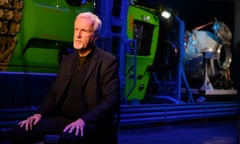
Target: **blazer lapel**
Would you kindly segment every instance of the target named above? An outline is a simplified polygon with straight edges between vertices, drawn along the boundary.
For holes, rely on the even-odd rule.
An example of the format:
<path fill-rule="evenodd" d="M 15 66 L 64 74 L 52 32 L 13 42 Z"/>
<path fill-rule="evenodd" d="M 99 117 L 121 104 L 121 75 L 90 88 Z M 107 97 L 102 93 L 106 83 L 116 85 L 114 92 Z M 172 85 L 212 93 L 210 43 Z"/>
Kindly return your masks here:
<path fill-rule="evenodd" d="M 71 64 L 67 65 L 64 66 L 68 66 L 64 69 L 64 74 L 61 79 L 62 79 L 58 91 L 57 89 L 57 94 L 56 101 L 58 102 L 59 100 L 63 95 L 66 89 L 66 88 L 70 81 L 72 77 L 72 73 L 73 63 L 75 59 L 75 57 L 74 55 L 70 61 L 71 61 Z"/>
<path fill-rule="evenodd" d="M 82 86 L 84 86 L 86 82 L 93 70 L 96 66 L 97 62 L 97 48 L 95 48 L 93 57 L 92 58 L 89 66 L 86 72 L 86 76 L 85 76 L 83 81 Z"/>

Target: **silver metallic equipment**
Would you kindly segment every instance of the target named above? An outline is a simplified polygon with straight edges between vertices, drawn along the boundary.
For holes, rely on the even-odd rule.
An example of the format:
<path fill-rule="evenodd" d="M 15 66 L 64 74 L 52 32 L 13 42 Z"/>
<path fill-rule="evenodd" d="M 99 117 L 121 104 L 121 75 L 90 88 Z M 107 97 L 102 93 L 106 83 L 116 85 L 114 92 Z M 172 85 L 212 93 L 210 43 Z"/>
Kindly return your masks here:
<path fill-rule="evenodd" d="M 213 32 L 202 30 L 198 30 L 204 27 L 202 26 L 198 27 L 192 30 L 192 32 L 187 31 L 185 37 L 185 51 L 183 61 L 186 73 L 189 79 L 203 79 L 203 84 L 200 90 L 210 90 L 214 89 L 214 88 L 210 79 L 217 77 L 220 75 L 225 75 L 230 66 L 232 59 L 231 51 L 230 46 L 231 45 L 230 41 L 232 38 L 231 32 L 227 26 L 222 22 L 216 20 L 213 22 L 211 22 L 203 26 L 213 24 L 212 28 Z"/>

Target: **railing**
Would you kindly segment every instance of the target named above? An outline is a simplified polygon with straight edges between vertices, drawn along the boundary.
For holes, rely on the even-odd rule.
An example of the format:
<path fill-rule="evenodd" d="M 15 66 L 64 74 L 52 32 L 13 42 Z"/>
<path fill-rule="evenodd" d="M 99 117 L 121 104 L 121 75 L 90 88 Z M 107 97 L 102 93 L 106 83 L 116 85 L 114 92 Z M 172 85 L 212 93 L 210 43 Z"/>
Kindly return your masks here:
<path fill-rule="evenodd" d="M 131 105 L 121 105 L 121 109 L 120 126 L 128 126 L 142 124 L 147 124 L 163 122 L 170 121 L 175 121 L 191 119 L 199 119 L 210 118 L 223 117 L 239 115 L 240 106 L 240 102 L 210 102 L 212 103 L 192 104 L 153 104 Z M 29 107 L 27 108 L 4 109 L 0 109 L 0 129 L 6 129 L 17 123 L 17 121 L 25 118 L 33 113 L 38 107 Z"/>
<path fill-rule="evenodd" d="M 198 119 L 207 118 L 222 117 L 238 115 L 239 113 L 240 103 L 238 102 L 211 102 L 213 103 L 193 104 L 155 104 L 131 105 L 126 105 L 121 106 L 121 113 L 120 126 L 132 125 L 145 124 L 161 122 L 170 121 L 174 121 L 190 119 Z"/>

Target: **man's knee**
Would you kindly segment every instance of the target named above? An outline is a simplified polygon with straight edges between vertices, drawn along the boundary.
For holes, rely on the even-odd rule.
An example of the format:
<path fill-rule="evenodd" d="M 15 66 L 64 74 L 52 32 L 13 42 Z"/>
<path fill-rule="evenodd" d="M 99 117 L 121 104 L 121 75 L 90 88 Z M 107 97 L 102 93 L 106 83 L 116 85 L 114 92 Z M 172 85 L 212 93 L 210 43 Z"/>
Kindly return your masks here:
<path fill-rule="evenodd" d="M 21 143 L 30 143 L 30 138 L 29 140 L 28 134 L 25 130 L 24 128 L 21 128 L 17 126 L 15 127 L 14 127 L 10 130 L 8 134 L 9 138 L 9 140 L 12 141 L 10 142 L 14 144 Z"/>
<path fill-rule="evenodd" d="M 35 130 L 31 130 L 27 131 L 26 132 L 25 127 L 22 127 L 22 128 L 18 126 L 13 127 L 11 130 L 10 130 L 8 135 L 11 142 L 14 143 L 18 144 L 21 143 L 27 144 L 30 143 L 41 141 L 43 140 L 43 136 L 45 136 L 41 133 L 40 133 L 34 129 Z"/>
<path fill-rule="evenodd" d="M 74 133 L 69 133 L 65 132 L 61 134 L 59 139 L 59 143 L 62 144 L 67 144 L 71 143 L 72 144 L 77 144 L 85 142 L 84 141 L 84 137 L 74 135 L 76 134 Z"/>

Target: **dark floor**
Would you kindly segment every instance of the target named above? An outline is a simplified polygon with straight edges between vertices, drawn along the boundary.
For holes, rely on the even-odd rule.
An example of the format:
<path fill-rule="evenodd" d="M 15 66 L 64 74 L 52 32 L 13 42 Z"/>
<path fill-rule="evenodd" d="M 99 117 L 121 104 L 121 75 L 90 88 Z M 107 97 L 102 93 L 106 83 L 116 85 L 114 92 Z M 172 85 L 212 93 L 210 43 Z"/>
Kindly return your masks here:
<path fill-rule="evenodd" d="M 129 129 L 119 130 L 119 144 L 240 144 L 239 137 L 240 124 L 238 118 L 222 118 L 224 119 L 206 120 L 202 120 L 182 122 L 170 122 L 160 125 L 138 128 L 133 128 Z"/>
<path fill-rule="evenodd" d="M 197 120 L 174 122 L 168 122 L 145 126 L 141 125 L 142 126 L 136 126 L 120 127 L 118 132 L 119 138 L 118 136 L 119 144 L 240 144 L 239 137 L 240 123 L 239 118 L 234 117 L 234 118 L 230 117 L 230 118 L 207 119 L 203 120 Z M 4 142 L 0 142 L 0 144 L 10 144 L 6 141 Z"/>

